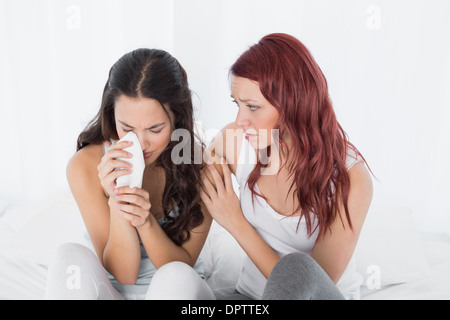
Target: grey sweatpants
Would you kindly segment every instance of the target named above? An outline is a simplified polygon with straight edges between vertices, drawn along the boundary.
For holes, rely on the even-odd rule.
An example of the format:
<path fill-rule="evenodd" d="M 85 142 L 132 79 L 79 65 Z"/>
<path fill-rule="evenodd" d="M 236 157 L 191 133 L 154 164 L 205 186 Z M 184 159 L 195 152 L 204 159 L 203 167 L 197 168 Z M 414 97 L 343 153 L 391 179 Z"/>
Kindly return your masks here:
<path fill-rule="evenodd" d="M 335 284 L 313 258 L 306 254 L 297 252 L 286 255 L 278 261 L 271 273 L 267 281 L 262 298 L 264 300 L 344 300 L 344 297 Z M 230 300 L 239 299 L 246 300 L 251 299 L 237 292 L 225 298 Z"/>

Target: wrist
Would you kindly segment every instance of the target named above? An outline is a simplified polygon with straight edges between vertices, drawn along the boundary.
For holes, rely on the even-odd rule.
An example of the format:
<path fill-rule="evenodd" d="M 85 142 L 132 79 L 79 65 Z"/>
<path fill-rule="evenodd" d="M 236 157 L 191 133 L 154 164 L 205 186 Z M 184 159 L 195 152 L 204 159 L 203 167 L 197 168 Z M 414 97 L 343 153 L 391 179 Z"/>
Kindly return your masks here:
<path fill-rule="evenodd" d="M 108 204 L 110 208 L 110 210 L 112 210 L 117 211 L 117 205 L 116 207 L 117 202 L 115 198 L 113 197 L 115 196 L 109 196 L 108 200 Z"/>
<path fill-rule="evenodd" d="M 229 221 L 229 225 L 227 229 L 230 233 L 231 234 L 236 237 L 243 233 L 245 233 L 247 228 L 252 227 L 250 223 L 248 221 L 243 215 L 241 211 L 239 215 L 235 215 L 234 218 Z"/>
<path fill-rule="evenodd" d="M 151 212 L 150 212 L 149 216 L 145 219 L 144 223 L 139 226 L 136 227 L 137 231 L 140 232 L 146 229 L 150 229 L 156 221 L 156 220 Z"/>

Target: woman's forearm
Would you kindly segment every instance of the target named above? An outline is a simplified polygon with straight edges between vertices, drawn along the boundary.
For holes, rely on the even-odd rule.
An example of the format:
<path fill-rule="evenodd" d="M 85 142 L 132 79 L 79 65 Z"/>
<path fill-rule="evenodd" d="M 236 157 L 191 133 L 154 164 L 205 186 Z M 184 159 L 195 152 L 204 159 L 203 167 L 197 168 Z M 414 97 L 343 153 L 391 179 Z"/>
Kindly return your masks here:
<path fill-rule="evenodd" d="M 152 263 L 157 269 L 170 262 L 177 261 L 184 262 L 193 267 L 197 259 L 193 257 L 182 247 L 175 244 L 167 235 L 154 217 L 150 215 L 147 222 L 143 225 L 136 228 L 148 255 Z"/>
<path fill-rule="evenodd" d="M 136 281 L 138 276 L 141 258 L 139 240 L 136 230 L 129 222 L 120 216 L 117 209 L 113 207 L 110 210 L 110 231 L 108 240 L 103 253 L 103 264 L 106 270 L 112 274 L 116 279 L 119 282 L 123 284 L 134 284 Z"/>
<path fill-rule="evenodd" d="M 239 224 L 229 229 L 229 231 L 259 270 L 266 278 L 268 278 L 273 268 L 280 258 L 275 252 L 261 237 L 247 220 L 244 217 Z"/>

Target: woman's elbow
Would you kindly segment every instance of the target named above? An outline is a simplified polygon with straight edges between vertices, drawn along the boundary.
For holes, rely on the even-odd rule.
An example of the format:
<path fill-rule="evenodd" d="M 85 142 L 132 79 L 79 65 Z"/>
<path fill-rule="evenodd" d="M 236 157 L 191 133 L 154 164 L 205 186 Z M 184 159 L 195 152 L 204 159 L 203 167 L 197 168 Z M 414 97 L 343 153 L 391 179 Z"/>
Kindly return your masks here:
<path fill-rule="evenodd" d="M 112 274 L 117 282 L 123 285 L 132 285 L 136 284 L 138 276 L 137 275 L 129 274 L 123 274 L 117 273 L 119 274 Z"/>
<path fill-rule="evenodd" d="M 114 278 L 117 282 L 123 285 L 134 285 L 137 281 L 138 277 L 139 269 L 135 270 L 131 270 L 131 268 L 114 268 L 113 266 L 106 264 L 104 264 L 104 269 L 110 273 Z"/>

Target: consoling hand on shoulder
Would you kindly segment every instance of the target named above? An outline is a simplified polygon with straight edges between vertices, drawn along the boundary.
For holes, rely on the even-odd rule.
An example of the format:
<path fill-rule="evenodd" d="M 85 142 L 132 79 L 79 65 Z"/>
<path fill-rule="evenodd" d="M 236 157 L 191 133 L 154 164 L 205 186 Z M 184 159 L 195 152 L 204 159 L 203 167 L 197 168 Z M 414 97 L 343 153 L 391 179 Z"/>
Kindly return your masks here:
<path fill-rule="evenodd" d="M 213 164 L 208 164 L 207 169 L 212 177 L 213 178 L 214 186 L 206 175 L 207 174 L 202 172 L 202 186 L 201 197 L 213 219 L 230 232 L 234 226 L 240 225 L 245 219 L 242 213 L 239 200 L 233 188 L 231 173 L 227 164 L 223 157 L 220 160 L 220 167 L 222 168 L 223 178 Z"/>

